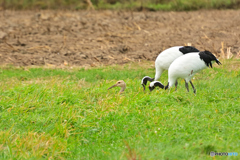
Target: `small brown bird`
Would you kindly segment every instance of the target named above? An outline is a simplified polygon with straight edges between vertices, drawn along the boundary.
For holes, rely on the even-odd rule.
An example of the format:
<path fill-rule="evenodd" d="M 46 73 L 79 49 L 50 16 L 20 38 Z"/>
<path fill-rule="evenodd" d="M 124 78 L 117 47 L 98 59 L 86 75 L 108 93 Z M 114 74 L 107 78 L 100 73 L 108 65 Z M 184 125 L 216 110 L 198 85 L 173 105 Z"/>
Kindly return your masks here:
<path fill-rule="evenodd" d="M 116 81 L 118 82 L 112 86 L 108 88 L 108 90 L 114 87 L 121 87 L 121 89 L 119 93 L 121 94 L 125 89 L 126 87 L 126 83 L 122 80 L 118 80 L 120 81 Z"/>

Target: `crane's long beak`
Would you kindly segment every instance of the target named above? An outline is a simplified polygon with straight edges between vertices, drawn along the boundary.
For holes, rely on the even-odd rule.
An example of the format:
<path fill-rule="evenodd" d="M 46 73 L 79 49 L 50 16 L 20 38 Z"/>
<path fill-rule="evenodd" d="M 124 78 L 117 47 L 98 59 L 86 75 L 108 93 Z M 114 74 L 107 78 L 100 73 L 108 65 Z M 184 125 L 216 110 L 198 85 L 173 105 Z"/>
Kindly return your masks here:
<path fill-rule="evenodd" d="M 145 90 L 145 85 L 143 84 L 142 84 L 144 92 Z"/>
<path fill-rule="evenodd" d="M 221 65 L 221 63 L 217 58 L 216 63 L 219 65 Z"/>
<path fill-rule="evenodd" d="M 149 86 L 149 89 L 151 93 L 153 91 L 155 87 L 154 86 L 152 87 Z"/>
<path fill-rule="evenodd" d="M 108 88 L 108 90 L 112 88 L 117 86 L 117 84 L 114 85 Z"/>

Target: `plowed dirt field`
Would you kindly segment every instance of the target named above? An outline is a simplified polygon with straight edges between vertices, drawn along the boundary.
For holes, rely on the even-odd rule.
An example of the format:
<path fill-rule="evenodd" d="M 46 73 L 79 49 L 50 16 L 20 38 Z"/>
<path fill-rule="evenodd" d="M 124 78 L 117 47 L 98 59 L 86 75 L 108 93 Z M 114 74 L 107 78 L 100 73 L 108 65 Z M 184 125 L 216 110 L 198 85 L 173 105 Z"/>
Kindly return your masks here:
<path fill-rule="evenodd" d="M 201 10 L 202 11 L 184 12 L 147 12 L 107 11 L 9 11 L 0 11 L 0 65 L 10 64 L 18 66 L 41 65 L 66 66 L 93 66 L 117 64 L 122 64 L 135 61 L 149 60 L 154 61 L 158 54 L 163 50 L 172 46 L 185 45 L 190 45 L 194 46 L 200 50 L 208 50 L 219 56 L 224 55 L 226 59 L 232 56 L 236 56 L 240 54 L 240 10 L 213 10 L 209 11 Z"/>

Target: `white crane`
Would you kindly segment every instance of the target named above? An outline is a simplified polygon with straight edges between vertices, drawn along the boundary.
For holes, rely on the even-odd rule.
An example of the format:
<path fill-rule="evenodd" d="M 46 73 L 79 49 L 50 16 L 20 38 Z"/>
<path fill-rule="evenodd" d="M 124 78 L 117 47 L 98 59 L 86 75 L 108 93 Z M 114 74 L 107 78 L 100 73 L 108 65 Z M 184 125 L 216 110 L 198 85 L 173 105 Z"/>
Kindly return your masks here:
<path fill-rule="evenodd" d="M 208 67 L 211 67 L 212 69 L 212 65 L 211 61 L 215 61 L 219 66 L 221 63 L 219 61 L 211 52 L 207 51 L 201 51 L 203 52 L 188 54 L 184 55 L 180 57 L 173 61 L 169 68 L 168 73 L 168 83 L 165 87 L 165 89 L 170 88 L 176 83 L 178 78 L 183 78 L 185 81 L 185 86 L 188 92 L 189 92 L 188 83 L 189 81 L 193 89 L 193 92 L 196 93 L 196 90 L 192 82 L 191 81 L 192 78 L 195 74 Z M 149 86 L 150 91 L 151 91 L 157 86 L 159 86 L 158 80 L 153 82 L 151 82 Z"/>
<path fill-rule="evenodd" d="M 143 87 L 144 91 L 145 89 L 145 85 L 146 87 L 147 81 L 153 82 L 151 81 L 157 81 L 160 77 L 163 71 L 168 69 L 172 62 L 177 58 L 188 53 L 199 52 L 199 50 L 191 46 L 176 46 L 167 49 L 161 52 L 158 56 L 155 61 L 155 69 L 156 71 L 155 76 L 156 77 L 152 78 L 148 76 L 143 77 L 141 83 Z M 177 86 L 177 81 L 176 84 Z"/>

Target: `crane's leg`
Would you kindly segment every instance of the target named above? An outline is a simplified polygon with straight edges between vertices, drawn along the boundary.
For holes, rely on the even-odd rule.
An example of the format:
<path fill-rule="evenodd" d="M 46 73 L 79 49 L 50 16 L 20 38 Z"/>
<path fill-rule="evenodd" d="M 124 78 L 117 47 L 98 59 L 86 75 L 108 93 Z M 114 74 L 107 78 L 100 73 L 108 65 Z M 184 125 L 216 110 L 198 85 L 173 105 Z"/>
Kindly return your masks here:
<path fill-rule="evenodd" d="M 190 79 L 190 83 L 193 89 L 194 94 L 196 94 L 196 90 L 192 82 L 191 81 Z"/>
<path fill-rule="evenodd" d="M 176 79 L 175 86 L 175 92 L 177 89 L 178 81 Z"/>
<path fill-rule="evenodd" d="M 188 92 L 189 92 L 189 89 L 188 84 L 185 79 L 185 86 Z"/>

